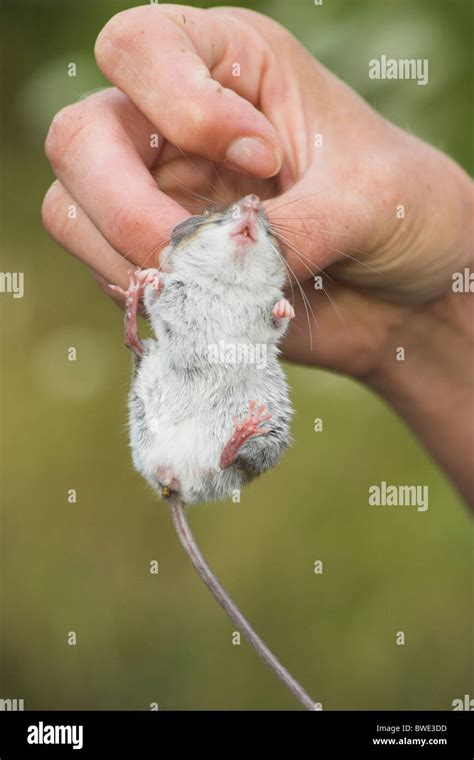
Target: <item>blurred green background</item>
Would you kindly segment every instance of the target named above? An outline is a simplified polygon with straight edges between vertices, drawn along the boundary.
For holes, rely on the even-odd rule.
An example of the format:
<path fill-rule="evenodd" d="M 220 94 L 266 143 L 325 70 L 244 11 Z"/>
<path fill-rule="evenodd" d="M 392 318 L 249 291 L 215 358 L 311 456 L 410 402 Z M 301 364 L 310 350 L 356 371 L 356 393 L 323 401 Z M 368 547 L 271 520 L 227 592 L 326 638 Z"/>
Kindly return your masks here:
<path fill-rule="evenodd" d="M 245 643 L 232 646 L 233 626 L 198 579 L 176 539 L 168 513 L 131 468 L 125 423 L 131 360 L 122 345 L 122 315 L 100 292 L 86 268 L 54 245 L 40 225 L 40 203 L 52 178 L 42 147 L 48 125 L 56 110 L 104 83 L 93 61 L 93 42 L 108 17 L 132 4 L 107 0 L 4 1 L 4 70 L 2 270 L 25 272 L 25 298 L 16 300 L 1 294 L 2 412 L 2 624 L 1 697 L 24 698 L 26 709 L 148 709 L 152 701 L 164 709 L 299 709 L 298 705 Z M 382 402 L 356 383 L 321 371 L 288 366 L 295 408 L 294 445 L 279 466 L 244 491 L 241 502 L 194 507 L 189 518 L 205 555 L 245 614 L 291 672 L 326 709 L 450 709 L 452 700 L 472 692 L 472 627 L 468 613 L 472 589 L 471 522 L 461 500 L 403 425 Z M 306 0 L 247 3 L 283 23 L 324 63 L 390 119 L 439 146 L 471 171 L 470 132 L 471 47 L 469 2 L 325 0 L 321 8 Z M 424 514 L 412 508 L 370 509 L 366 498 L 370 483 L 429 484 L 430 507 Z M 366 61 L 381 56 L 429 58 L 430 83 L 423 88 L 410 81 L 369 81 Z M 77 362 L 67 362 L 67 347 L 77 347 Z M 312 431 L 315 417 L 324 418 L 324 432 Z M 77 63 L 77 78 L 67 77 L 67 63 Z M 396 631 L 405 631 L 406 646 L 396 646 Z M 68 503 L 67 490 L 77 488 L 77 504 Z M 77 646 L 67 646 L 68 631 L 77 632 Z M 159 560 L 159 575 L 148 572 L 151 560 Z M 314 561 L 323 560 L 323 574 L 313 573 Z"/>

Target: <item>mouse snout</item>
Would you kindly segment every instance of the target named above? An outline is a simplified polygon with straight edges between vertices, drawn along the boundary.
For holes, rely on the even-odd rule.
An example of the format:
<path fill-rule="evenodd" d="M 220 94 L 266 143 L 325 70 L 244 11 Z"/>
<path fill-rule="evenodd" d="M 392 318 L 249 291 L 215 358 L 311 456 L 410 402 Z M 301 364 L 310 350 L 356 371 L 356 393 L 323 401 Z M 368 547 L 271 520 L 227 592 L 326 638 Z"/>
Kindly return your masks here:
<path fill-rule="evenodd" d="M 260 200 L 258 196 L 254 194 L 249 194 L 242 199 L 241 203 L 242 209 L 250 211 L 258 211 L 260 208 Z"/>
<path fill-rule="evenodd" d="M 258 217 L 261 206 L 259 197 L 253 194 L 250 194 L 242 199 L 236 206 L 237 214 L 232 217 L 235 221 L 231 237 L 235 240 L 239 247 L 246 246 L 257 241 L 258 229 Z"/>

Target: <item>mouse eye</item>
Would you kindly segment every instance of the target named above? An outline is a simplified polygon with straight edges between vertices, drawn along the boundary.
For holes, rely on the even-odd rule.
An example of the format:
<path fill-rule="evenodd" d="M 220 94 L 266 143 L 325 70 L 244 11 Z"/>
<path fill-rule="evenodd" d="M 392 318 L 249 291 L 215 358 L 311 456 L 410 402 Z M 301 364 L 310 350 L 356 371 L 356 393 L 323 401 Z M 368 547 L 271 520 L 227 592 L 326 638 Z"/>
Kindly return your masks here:
<path fill-rule="evenodd" d="M 175 225 L 171 234 L 171 242 L 174 246 L 185 238 L 194 234 L 198 228 L 203 222 L 205 218 L 204 216 L 192 216 Z"/>

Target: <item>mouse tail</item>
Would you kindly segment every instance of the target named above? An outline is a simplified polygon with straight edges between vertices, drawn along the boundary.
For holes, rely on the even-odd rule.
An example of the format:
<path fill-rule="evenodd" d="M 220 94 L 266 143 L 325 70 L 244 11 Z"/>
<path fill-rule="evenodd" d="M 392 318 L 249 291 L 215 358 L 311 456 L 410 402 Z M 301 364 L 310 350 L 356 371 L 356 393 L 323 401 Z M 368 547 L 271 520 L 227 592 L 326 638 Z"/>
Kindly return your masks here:
<path fill-rule="evenodd" d="M 314 702 L 300 685 L 282 665 L 260 637 L 256 633 L 234 603 L 222 585 L 207 564 L 196 543 L 188 523 L 182 501 L 177 494 L 173 494 L 169 499 L 174 524 L 179 538 L 188 556 L 205 584 L 218 602 L 263 660 L 293 694 L 304 706 L 308 710 L 312 711 L 321 710 L 321 705 Z"/>

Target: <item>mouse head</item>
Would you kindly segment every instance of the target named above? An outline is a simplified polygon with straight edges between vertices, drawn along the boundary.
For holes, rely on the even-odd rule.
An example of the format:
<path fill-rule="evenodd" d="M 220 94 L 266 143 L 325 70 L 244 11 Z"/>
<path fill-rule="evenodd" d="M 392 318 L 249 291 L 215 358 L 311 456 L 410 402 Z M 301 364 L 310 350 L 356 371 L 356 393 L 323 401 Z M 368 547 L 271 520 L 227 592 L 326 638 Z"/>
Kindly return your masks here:
<path fill-rule="evenodd" d="M 231 286 L 233 284 L 260 287 L 264 283 L 281 287 L 285 278 L 285 270 L 283 258 L 260 201 L 256 195 L 248 195 L 222 211 L 210 210 L 199 216 L 192 216 L 175 226 L 171 236 L 171 244 L 163 253 L 161 259 L 163 267 L 185 278 L 189 276 L 214 283 L 219 281 Z"/>

